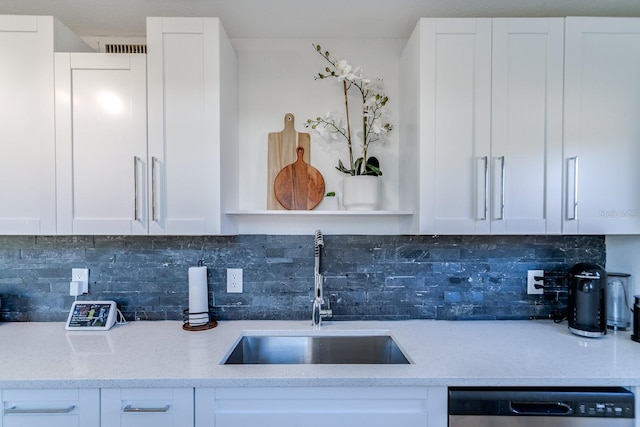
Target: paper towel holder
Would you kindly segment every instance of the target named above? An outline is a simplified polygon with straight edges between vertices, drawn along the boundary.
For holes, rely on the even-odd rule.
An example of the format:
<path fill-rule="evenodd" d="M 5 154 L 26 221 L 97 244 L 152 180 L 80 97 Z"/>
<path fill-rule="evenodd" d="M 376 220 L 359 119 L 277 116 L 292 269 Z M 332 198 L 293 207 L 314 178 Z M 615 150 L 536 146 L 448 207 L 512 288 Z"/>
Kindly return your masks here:
<path fill-rule="evenodd" d="M 182 329 L 188 331 L 199 331 L 208 330 L 217 327 L 217 321 L 212 317 L 211 312 L 213 308 L 210 304 L 206 307 L 208 311 L 204 312 L 197 312 L 191 313 L 188 308 L 183 311 L 183 324 Z M 189 323 L 190 315 L 197 316 L 199 321 L 197 325 L 192 325 Z M 204 260 L 200 259 L 197 264 L 198 267 L 204 267 Z M 202 319 L 203 321 L 206 315 L 207 322 L 201 323 Z"/>
<path fill-rule="evenodd" d="M 183 312 L 183 324 L 182 329 L 188 331 L 200 331 L 212 329 L 217 326 L 217 321 L 212 317 L 211 312 L 207 312 L 189 313 L 189 309 L 185 309 Z M 198 315 L 206 315 L 208 319 L 206 323 L 193 326 L 189 324 L 189 314 Z M 211 310 L 212 306 L 208 308 Z"/>

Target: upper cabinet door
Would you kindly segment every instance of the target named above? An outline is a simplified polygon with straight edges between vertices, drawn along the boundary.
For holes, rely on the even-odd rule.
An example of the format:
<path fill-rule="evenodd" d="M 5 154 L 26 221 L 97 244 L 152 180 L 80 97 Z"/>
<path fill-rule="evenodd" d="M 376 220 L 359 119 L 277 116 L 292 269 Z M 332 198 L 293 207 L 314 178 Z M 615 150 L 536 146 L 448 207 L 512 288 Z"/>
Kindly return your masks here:
<path fill-rule="evenodd" d="M 224 213 L 224 207 L 237 198 L 238 165 L 237 150 L 237 78 L 236 57 L 218 18 L 147 18 L 148 65 L 148 90 L 149 170 L 151 186 L 149 203 L 150 221 L 149 234 L 218 234 L 229 231 L 230 222 Z"/>
<path fill-rule="evenodd" d="M 491 234 L 559 234 L 561 230 L 561 201 L 562 147 L 563 67 L 564 61 L 564 18 L 494 18 L 493 23 L 490 191 Z"/>
<path fill-rule="evenodd" d="M 563 215 L 563 233 L 568 234 L 640 234 L 640 168 L 638 164 L 640 160 L 640 18 L 566 18 L 565 122 L 564 134 Z"/>
<path fill-rule="evenodd" d="M 149 168 L 146 153 L 146 55 L 130 55 L 87 53 L 64 54 L 59 52 L 55 57 L 56 73 L 56 126 L 58 234 L 147 234 L 146 187 L 146 172 Z"/>
<path fill-rule="evenodd" d="M 419 49 L 419 86 L 420 90 L 419 109 L 419 160 L 411 166 L 419 169 L 419 234 L 463 234 L 488 233 L 490 225 L 487 214 L 489 198 L 486 172 L 490 156 L 491 56 L 491 19 L 464 18 L 460 19 L 422 19 L 418 25 Z"/>
<path fill-rule="evenodd" d="M 29 16 L 0 16 L 0 217 L 0 235 L 21 235 L 55 234 L 55 154 L 53 92 L 53 69 L 54 27 L 52 18 Z"/>
<path fill-rule="evenodd" d="M 408 176 L 403 207 L 418 210 L 418 221 L 412 228 L 421 234 L 534 234 L 560 233 L 562 121 L 563 19 L 470 19 L 428 18 L 420 21 L 403 54 L 401 68 L 405 74 L 401 82 L 403 99 L 401 130 L 408 144 L 401 157 L 403 169 L 417 168 L 416 177 Z"/>

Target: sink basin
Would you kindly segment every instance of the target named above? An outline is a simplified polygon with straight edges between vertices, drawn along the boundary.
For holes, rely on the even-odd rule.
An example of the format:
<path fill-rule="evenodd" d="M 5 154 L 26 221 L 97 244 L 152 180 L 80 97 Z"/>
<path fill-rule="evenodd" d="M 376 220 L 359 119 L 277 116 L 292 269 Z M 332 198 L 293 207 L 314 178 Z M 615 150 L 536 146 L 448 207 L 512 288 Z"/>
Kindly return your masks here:
<path fill-rule="evenodd" d="M 242 336 L 222 364 L 230 364 L 406 364 L 410 363 L 391 336 L 383 335 L 348 335 L 278 336 Z"/>

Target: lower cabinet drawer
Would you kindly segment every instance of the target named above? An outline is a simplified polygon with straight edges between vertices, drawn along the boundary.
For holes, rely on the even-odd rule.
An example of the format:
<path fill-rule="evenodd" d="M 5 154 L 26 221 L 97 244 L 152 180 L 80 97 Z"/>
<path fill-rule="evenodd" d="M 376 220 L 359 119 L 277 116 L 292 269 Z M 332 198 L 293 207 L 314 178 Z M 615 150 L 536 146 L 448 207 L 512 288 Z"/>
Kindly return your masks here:
<path fill-rule="evenodd" d="M 111 427 L 188 427 L 194 425 L 193 388 L 133 388 L 131 389 L 101 389 L 101 425 Z"/>
<path fill-rule="evenodd" d="M 100 419 L 100 393 L 98 389 L 15 389 L 8 389 L 0 391 L 2 402 L 2 417 L 0 427 L 82 427 L 92 425 L 99 425 Z"/>

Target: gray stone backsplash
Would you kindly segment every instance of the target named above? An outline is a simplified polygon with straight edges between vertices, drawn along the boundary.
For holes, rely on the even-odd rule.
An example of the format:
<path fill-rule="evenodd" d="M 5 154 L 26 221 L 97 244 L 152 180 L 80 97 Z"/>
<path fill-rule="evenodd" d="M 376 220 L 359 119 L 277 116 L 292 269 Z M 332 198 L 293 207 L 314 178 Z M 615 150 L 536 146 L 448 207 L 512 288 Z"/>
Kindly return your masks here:
<path fill-rule="evenodd" d="M 64 321 L 74 297 L 68 295 L 72 268 L 90 268 L 89 294 L 78 298 L 88 300 L 115 300 L 128 320 L 179 320 L 188 306 L 188 268 L 202 261 L 208 268 L 208 285 L 214 316 L 219 320 L 242 319 L 310 319 L 313 290 L 313 236 L 242 235 L 221 237 L 45 236 L 0 236 L 0 321 Z M 605 238 L 601 236 L 342 236 L 325 235 L 322 259 L 325 293 L 330 302 L 334 320 L 383 319 L 523 319 L 552 316 L 563 302 L 554 295 L 532 296 L 526 294 L 526 273 L 529 268 L 564 272 L 577 262 L 605 263 Z M 226 268 L 243 268 L 244 293 L 226 294 Z"/>

